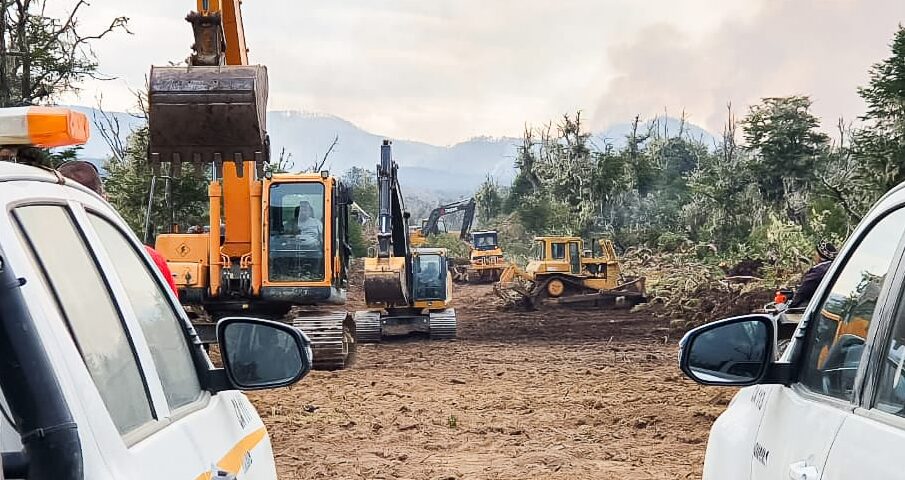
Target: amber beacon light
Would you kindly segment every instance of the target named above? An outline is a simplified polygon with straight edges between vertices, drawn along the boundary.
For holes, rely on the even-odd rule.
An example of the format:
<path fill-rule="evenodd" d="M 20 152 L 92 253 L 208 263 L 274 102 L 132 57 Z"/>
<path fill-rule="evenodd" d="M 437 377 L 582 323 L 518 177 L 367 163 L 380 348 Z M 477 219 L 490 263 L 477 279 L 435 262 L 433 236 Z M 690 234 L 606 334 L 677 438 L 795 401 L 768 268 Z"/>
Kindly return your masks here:
<path fill-rule="evenodd" d="M 49 107 L 32 106 L 0 109 L 0 145 L 31 145 L 47 148 L 84 144 L 89 138 L 89 127 L 88 120 L 85 114 L 61 107 Z"/>

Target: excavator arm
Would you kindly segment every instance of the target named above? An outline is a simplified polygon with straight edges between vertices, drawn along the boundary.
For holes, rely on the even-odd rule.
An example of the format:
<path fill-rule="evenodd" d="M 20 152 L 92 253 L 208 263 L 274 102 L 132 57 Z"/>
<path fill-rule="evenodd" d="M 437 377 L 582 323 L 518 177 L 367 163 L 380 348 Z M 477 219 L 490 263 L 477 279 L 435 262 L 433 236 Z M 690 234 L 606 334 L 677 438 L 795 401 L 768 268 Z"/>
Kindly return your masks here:
<path fill-rule="evenodd" d="M 262 222 L 261 218 L 262 194 L 260 186 L 270 154 L 270 144 L 266 129 L 266 109 L 268 89 L 267 69 L 260 65 L 249 65 L 240 10 L 240 0 L 197 0 L 197 10 L 186 17 L 194 32 L 193 52 L 186 66 L 152 67 L 149 79 L 149 162 L 156 173 L 167 166 L 169 176 L 180 176 L 183 164 L 193 164 L 197 173 L 207 173 L 206 169 L 212 165 L 209 195 L 211 232 L 219 232 L 223 227 L 223 235 L 209 234 L 210 297 L 221 295 L 221 276 L 239 262 L 249 271 L 251 280 L 244 289 L 255 295 L 259 293 L 262 280 Z"/>
<path fill-rule="evenodd" d="M 442 217 L 459 212 L 465 212 L 463 219 L 460 235 L 461 239 L 467 241 L 473 222 L 475 213 L 476 203 L 473 198 L 469 198 L 441 206 L 432 210 L 421 232 L 423 236 L 439 235 L 439 221 Z"/>
<path fill-rule="evenodd" d="M 194 54 L 192 64 L 212 66 L 219 65 L 248 65 L 247 50 L 241 12 L 241 0 L 197 0 L 197 12 L 190 13 L 187 19 L 192 24 L 195 35 Z"/>
<path fill-rule="evenodd" d="M 381 160 L 377 166 L 378 188 L 377 247 L 377 257 L 365 258 L 365 271 L 364 288 L 366 300 L 369 306 L 380 306 L 384 307 L 405 306 L 410 304 L 411 265 L 412 257 L 408 234 L 408 215 L 404 209 L 403 198 L 398 179 L 398 165 L 393 161 L 390 141 L 385 140 L 381 147 Z"/>

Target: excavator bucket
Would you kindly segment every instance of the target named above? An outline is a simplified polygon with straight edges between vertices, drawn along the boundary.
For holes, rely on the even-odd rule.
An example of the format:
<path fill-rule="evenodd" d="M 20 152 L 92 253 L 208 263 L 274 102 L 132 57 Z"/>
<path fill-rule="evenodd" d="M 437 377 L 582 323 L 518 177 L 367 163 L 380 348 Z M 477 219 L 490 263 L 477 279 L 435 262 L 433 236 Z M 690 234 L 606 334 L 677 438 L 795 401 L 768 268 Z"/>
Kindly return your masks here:
<path fill-rule="evenodd" d="M 149 85 L 149 126 L 150 160 L 156 171 L 162 163 L 170 163 L 172 174 L 178 174 L 183 163 L 192 163 L 199 169 L 201 165 L 213 163 L 218 169 L 224 161 L 234 161 L 241 172 L 242 162 L 254 160 L 260 171 L 269 159 L 269 141 L 266 131 L 266 109 L 268 90 L 267 72 L 265 66 L 192 66 L 188 67 L 152 67 Z"/>

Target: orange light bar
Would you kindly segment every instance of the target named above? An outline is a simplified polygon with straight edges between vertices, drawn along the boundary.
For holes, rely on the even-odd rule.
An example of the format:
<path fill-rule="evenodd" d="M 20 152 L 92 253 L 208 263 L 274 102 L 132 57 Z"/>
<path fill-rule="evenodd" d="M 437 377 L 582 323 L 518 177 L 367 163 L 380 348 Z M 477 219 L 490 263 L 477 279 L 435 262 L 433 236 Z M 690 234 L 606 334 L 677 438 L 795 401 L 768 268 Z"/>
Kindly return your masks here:
<path fill-rule="evenodd" d="M 86 115 L 66 108 L 56 107 L 33 107 L 26 107 L 4 108 L 0 109 L 0 145 L 30 145 L 47 148 L 77 145 L 86 143 L 89 137 L 89 123 Z"/>

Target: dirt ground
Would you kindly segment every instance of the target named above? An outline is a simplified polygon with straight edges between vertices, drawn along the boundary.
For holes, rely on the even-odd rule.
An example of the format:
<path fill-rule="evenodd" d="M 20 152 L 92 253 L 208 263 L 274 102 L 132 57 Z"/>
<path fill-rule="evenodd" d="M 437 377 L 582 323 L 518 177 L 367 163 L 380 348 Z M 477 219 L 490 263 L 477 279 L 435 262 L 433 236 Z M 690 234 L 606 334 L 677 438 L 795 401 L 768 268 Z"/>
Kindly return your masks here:
<path fill-rule="evenodd" d="M 469 286 L 456 288 L 460 339 L 448 342 L 408 339 L 361 347 L 355 368 L 339 372 L 315 372 L 292 388 L 250 395 L 267 425 L 274 444 L 280 479 L 699 479 L 708 430 L 735 391 L 701 387 L 683 378 L 676 365 L 676 336 L 669 336 L 665 321 L 644 314 L 558 310 L 525 313 L 496 311 L 490 286 Z M 353 292 L 352 310 L 360 306 Z"/>

